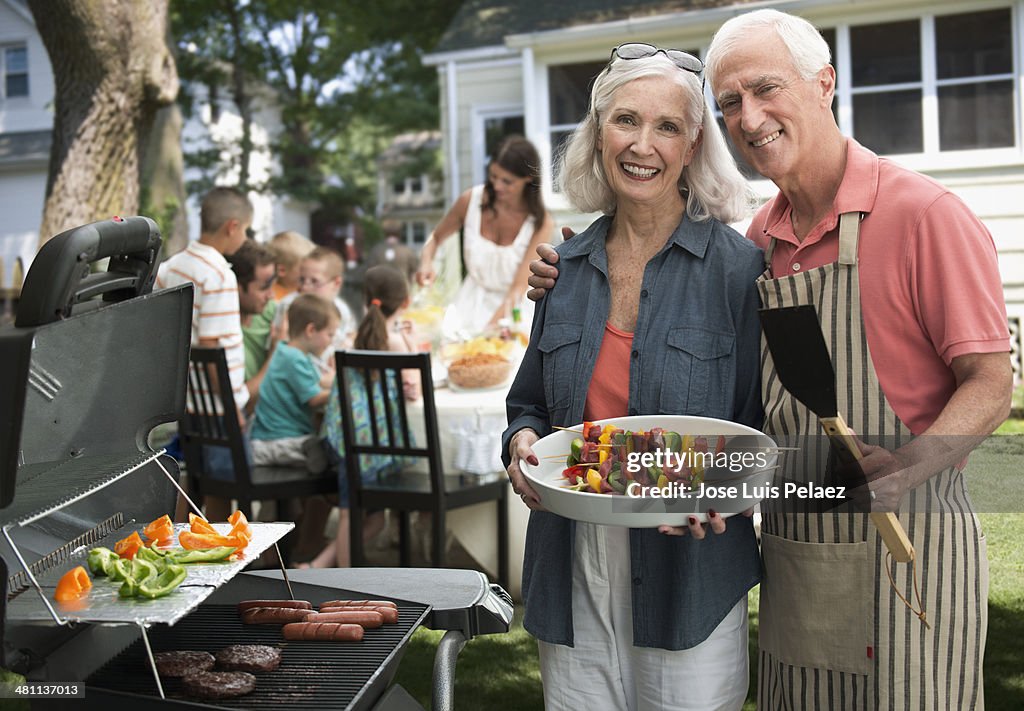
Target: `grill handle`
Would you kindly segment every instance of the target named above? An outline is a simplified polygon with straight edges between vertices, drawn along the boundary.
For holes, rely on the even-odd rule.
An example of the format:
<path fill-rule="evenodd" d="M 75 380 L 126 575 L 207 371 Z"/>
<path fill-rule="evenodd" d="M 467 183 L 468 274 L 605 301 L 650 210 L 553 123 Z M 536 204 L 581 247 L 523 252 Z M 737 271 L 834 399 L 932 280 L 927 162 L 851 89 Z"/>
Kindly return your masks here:
<path fill-rule="evenodd" d="M 74 305 L 101 295 L 108 302 L 122 301 L 149 293 L 152 289 L 161 242 L 160 230 L 152 219 L 141 216 L 117 217 L 67 230 L 46 242 L 35 257 L 23 283 L 17 315 L 16 327 L 35 327 L 70 317 Z M 90 264 L 109 257 L 109 265 L 106 272 L 91 273 Z"/>

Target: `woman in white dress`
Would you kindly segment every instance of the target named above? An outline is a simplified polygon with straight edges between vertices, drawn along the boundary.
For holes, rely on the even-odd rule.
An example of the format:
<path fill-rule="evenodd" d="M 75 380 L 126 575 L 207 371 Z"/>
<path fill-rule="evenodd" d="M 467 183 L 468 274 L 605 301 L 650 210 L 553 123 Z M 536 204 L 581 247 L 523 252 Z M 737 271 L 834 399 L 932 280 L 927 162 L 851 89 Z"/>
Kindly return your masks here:
<path fill-rule="evenodd" d="M 514 307 L 532 306 L 532 302 L 524 300 L 530 263 L 538 244 L 550 241 L 553 223 L 543 204 L 539 172 L 540 159 L 535 147 L 525 138 L 511 135 L 500 144 L 487 169 L 487 182 L 465 191 L 437 226 L 423 247 L 416 279 L 421 286 L 430 285 L 436 276 L 433 261 L 438 247 L 453 234 L 463 230 L 463 258 L 467 274 L 445 318 L 444 330 L 451 334 L 475 335 L 496 326 L 500 319 L 510 317 Z M 532 307 L 529 314 L 523 313 L 524 323 L 529 324 Z"/>

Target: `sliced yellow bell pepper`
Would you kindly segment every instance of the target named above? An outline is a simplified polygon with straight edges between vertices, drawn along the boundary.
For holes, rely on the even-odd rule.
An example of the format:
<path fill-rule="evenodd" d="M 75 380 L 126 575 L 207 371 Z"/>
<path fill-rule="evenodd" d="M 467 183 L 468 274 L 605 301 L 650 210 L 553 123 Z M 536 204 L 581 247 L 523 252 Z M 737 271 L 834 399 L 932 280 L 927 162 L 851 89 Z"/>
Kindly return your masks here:
<path fill-rule="evenodd" d="M 589 469 L 586 474 L 586 479 L 588 484 L 594 492 L 601 493 L 601 477 L 597 470 L 593 469 Z"/>

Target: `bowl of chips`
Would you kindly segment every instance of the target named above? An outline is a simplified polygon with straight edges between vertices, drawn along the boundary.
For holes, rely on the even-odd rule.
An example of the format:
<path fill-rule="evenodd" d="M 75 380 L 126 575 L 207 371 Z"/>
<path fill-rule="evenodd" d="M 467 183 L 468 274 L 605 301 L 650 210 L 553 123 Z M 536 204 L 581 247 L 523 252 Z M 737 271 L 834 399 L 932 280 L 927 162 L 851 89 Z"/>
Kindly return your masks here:
<path fill-rule="evenodd" d="M 513 365 L 514 343 L 495 337 L 480 336 L 468 340 L 446 344 L 442 350 L 442 360 L 447 367 L 449 385 L 455 389 L 474 390 L 500 387 L 507 383 L 512 371 Z"/>

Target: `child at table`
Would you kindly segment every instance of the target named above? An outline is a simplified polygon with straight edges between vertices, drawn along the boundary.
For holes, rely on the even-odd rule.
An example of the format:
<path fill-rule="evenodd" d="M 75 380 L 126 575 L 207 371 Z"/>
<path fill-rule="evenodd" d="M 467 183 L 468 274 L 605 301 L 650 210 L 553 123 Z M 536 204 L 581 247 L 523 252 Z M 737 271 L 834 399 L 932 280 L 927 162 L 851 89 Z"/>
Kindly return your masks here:
<path fill-rule="evenodd" d="M 329 346 L 338 327 L 340 317 L 333 303 L 315 295 L 307 294 L 294 299 L 288 310 L 288 340 L 277 344 L 260 387 L 251 434 L 252 456 L 254 465 L 293 466 L 307 467 L 313 473 L 323 472 L 327 468 L 326 456 L 317 433 L 318 412 L 327 403 L 333 378 L 321 374 L 315 362 Z"/>
<path fill-rule="evenodd" d="M 410 304 L 408 283 L 402 273 L 389 265 L 379 265 L 366 270 L 364 282 L 366 313 L 358 329 L 354 343 L 354 349 L 403 352 L 414 352 L 406 332 L 401 327 L 400 313 Z M 408 401 L 420 399 L 422 388 L 417 370 L 402 372 L 400 384 L 391 379 L 383 385 L 378 382 L 372 383 L 372 393 L 368 394 L 359 378 L 350 378 L 350 396 L 354 430 L 357 441 L 369 443 L 372 439 L 369 397 L 373 397 L 373 411 L 378 419 L 377 427 L 386 443 L 388 429 L 385 417 L 398 418 L 394 403 L 400 395 Z M 335 383 L 326 409 L 323 432 L 331 452 L 339 454 L 339 518 L 336 538 L 310 563 L 312 567 L 348 567 L 350 560 L 348 491 L 339 397 Z M 383 473 L 400 469 L 405 462 L 386 455 L 360 455 L 360 470 L 363 481 L 371 480 Z M 378 510 L 365 516 L 364 541 L 370 541 L 381 532 L 385 524 L 383 512 Z"/>
<path fill-rule="evenodd" d="M 282 332 L 287 332 L 287 308 L 293 299 L 302 294 L 315 294 L 334 303 L 340 314 L 340 323 L 331 346 L 317 360 L 317 364 L 323 374 L 329 373 L 335 356 L 333 351 L 350 347 L 356 324 L 351 310 L 341 296 L 344 280 L 345 265 L 340 255 L 333 250 L 323 247 L 317 247 L 299 261 L 298 291 L 287 296 L 280 302 L 273 326 Z"/>

